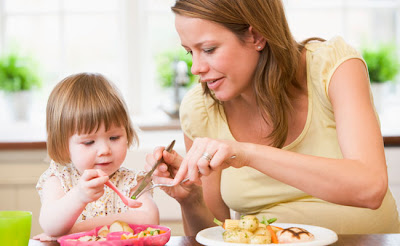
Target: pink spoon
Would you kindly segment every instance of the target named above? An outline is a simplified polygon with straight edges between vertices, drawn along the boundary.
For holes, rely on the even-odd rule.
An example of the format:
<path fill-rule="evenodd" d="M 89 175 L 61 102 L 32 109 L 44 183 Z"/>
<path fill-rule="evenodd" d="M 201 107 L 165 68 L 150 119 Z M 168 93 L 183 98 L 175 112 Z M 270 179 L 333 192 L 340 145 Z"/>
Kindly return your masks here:
<path fill-rule="evenodd" d="M 143 204 L 130 198 L 122 194 L 118 189 L 111 181 L 107 181 L 105 184 L 109 187 L 115 192 L 117 193 L 117 194 L 121 199 L 123 203 L 129 207 L 133 208 L 137 208 L 141 206 Z"/>

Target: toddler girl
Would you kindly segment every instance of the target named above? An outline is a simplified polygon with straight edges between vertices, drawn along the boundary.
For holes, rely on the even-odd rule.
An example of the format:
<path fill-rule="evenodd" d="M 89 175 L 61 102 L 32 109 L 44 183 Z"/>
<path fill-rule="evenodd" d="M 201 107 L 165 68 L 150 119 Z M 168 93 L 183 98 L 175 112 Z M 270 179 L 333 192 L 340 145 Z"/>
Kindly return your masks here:
<path fill-rule="evenodd" d="M 49 98 L 47 106 L 47 142 L 48 154 L 52 160 L 49 167 L 41 176 L 37 184 L 37 188 L 42 204 L 39 221 L 44 233 L 33 238 L 43 241 L 66 234 L 90 230 L 98 226 L 109 224 L 116 220 L 121 220 L 131 224 L 159 224 L 159 219 L 158 209 L 149 193 L 145 194 L 138 199 L 135 208 L 129 208 L 121 200 L 105 183 L 109 180 L 125 195 L 130 196 L 141 178 L 146 174 L 142 171 L 137 172 L 121 167 L 130 145 L 138 143 L 137 135 L 132 126 L 126 106 L 117 89 L 102 75 L 82 73 L 69 76 L 56 85 Z"/>

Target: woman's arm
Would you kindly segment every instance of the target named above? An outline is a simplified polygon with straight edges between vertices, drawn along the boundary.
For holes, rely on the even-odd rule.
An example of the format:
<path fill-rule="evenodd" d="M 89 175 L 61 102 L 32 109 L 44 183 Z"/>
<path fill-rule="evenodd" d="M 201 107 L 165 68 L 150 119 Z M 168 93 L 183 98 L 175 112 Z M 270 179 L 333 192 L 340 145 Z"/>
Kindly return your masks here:
<path fill-rule="evenodd" d="M 282 150 L 267 147 L 252 145 L 249 151 L 254 156 L 253 161 L 249 165 L 279 180 L 302 190 L 312 195 L 331 202 L 346 205 L 365 207 L 373 209 L 378 209 L 386 193 L 388 184 L 383 142 L 378 123 L 369 95 L 368 78 L 365 67 L 361 60 L 351 59 L 338 67 L 331 80 L 329 90 L 329 96 L 332 102 L 336 123 L 338 139 L 344 159 L 333 159 L 304 155 Z M 263 153 L 267 157 L 269 165 L 263 165 L 262 158 Z"/>
<path fill-rule="evenodd" d="M 226 204 L 223 202 L 220 190 L 221 169 L 208 176 L 204 176 L 201 178 L 202 186 L 194 187 L 191 196 L 187 198 L 181 203 L 182 214 L 185 232 L 186 235 L 195 235 L 202 229 L 214 226 L 213 219 L 216 218 L 222 221 L 226 219 L 230 218 L 230 211 Z M 193 141 L 185 135 L 184 138 L 187 151 L 191 148 Z"/>
<path fill-rule="evenodd" d="M 267 146 L 248 143 L 241 143 L 233 141 L 206 139 L 195 139 L 193 146 L 193 152 L 188 154 L 182 162 L 182 166 L 176 176 L 174 182 L 179 182 L 186 175 L 192 176 L 192 180 L 195 180 L 196 172 L 199 168 L 203 170 L 201 174 L 206 175 L 212 171 L 227 167 L 226 163 L 237 168 L 246 165 L 256 169 L 275 179 L 304 191 L 309 194 L 333 203 L 376 209 L 380 206 L 386 193 L 388 184 L 383 144 L 378 122 L 370 100 L 369 89 L 369 83 L 366 69 L 361 60 L 351 59 L 339 66 L 332 77 L 329 88 L 329 96 L 332 102 L 336 122 L 338 139 L 344 159 L 334 159 L 301 154 Z M 206 151 L 214 155 L 209 165 L 204 167 L 201 155 Z M 233 155 L 237 155 L 235 159 L 228 159 Z"/>

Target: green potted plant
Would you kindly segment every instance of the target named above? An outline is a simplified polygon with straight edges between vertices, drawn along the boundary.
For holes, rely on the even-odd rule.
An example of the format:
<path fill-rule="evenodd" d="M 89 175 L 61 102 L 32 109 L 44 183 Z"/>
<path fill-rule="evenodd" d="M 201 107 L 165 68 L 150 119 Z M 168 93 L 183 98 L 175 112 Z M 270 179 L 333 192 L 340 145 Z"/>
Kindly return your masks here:
<path fill-rule="evenodd" d="M 174 78 L 175 74 L 174 67 L 174 63 L 177 61 L 183 61 L 187 64 L 188 76 L 189 78 L 188 83 L 184 84 L 183 87 L 190 88 L 196 81 L 196 76 L 191 73 L 192 57 L 182 48 L 177 48 L 175 49 L 167 50 L 157 55 L 155 59 L 157 68 L 158 82 L 159 80 L 161 88 L 170 88 L 174 87 Z"/>
<path fill-rule="evenodd" d="M 380 111 L 382 110 L 382 101 L 385 97 L 385 95 L 388 91 L 389 82 L 394 82 L 394 80 L 400 71 L 400 65 L 399 60 L 397 57 L 397 50 L 395 45 L 391 44 L 382 44 L 374 48 L 368 47 L 362 49 L 362 55 L 368 67 L 368 71 L 370 79 L 371 84 L 371 88 L 374 98 L 374 102 L 377 110 Z"/>
<path fill-rule="evenodd" d="M 0 89 L 3 93 L 7 102 L 10 104 L 10 112 L 12 113 L 15 120 L 27 120 L 28 111 L 28 106 L 31 105 L 32 90 L 40 87 L 41 85 L 36 64 L 31 57 L 23 56 L 15 52 L 14 52 L 0 56 Z"/>
<path fill-rule="evenodd" d="M 163 101 L 162 109 L 172 118 L 178 118 L 179 112 L 178 113 L 180 102 L 187 90 L 197 81 L 197 77 L 191 73 L 192 57 L 182 48 L 173 49 L 167 50 L 157 55 L 155 58 L 157 73 L 157 79 L 161 88 L 166 91 L 167 101 Z"/>

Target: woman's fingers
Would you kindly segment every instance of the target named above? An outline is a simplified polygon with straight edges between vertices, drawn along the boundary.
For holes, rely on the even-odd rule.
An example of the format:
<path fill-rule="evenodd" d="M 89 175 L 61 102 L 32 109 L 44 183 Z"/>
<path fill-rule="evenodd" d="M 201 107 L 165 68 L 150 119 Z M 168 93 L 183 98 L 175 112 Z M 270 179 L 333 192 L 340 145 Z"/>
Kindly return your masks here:
<path fill-rule="evenodd" d="M 232 156 L 234 156 L 233 151 L 231 144 L 227 141 L 221 140 L 217 140 L 206 138 L 198 138 L 193 141 L 192 146 L 183 160 L 181 167 L 178 172 L 177 176 L 174 182 L 176 184 L 186 177 L 187 177 L 193 182 L 198 183 L 200 179 L 199 178 L 201 175 L 206 176 L 210 175 L 211 172 L 215 170 L 227 168 L 232 161 Z"/>
<path fill-rule="evenodd" d="M 179 169 L 175 176 L 173 181 L 172 184 L 174 185 L 178 185 L 186 176 L 188 170 L 187 165 L 187 163 L 184 158 Z"/>

